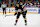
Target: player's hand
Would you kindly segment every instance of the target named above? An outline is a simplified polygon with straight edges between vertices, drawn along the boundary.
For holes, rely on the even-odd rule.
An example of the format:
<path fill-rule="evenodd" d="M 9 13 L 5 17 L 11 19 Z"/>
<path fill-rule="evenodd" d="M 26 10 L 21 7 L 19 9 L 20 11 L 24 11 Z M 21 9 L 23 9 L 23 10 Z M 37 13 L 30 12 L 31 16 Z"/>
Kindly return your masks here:
<path fill-rule="evenodd" d="M 14 15 L 15 16 L 17 13 L 14 14 Z"/>

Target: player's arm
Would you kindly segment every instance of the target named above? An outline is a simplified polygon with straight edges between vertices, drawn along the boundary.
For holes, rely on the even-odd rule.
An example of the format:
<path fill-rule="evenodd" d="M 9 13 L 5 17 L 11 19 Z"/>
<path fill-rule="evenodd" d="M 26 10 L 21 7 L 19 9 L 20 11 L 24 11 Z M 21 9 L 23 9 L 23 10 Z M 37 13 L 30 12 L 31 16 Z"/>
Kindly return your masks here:
<path fill-rule="evenodd" d="M 15 8 L 15 14 L 14 15 L 18 14 L 17 13 L 17 10 Z"/>
<path fill-rule="evenodd" d="M 2 4 L 1 7 L 2 9 Z"/>

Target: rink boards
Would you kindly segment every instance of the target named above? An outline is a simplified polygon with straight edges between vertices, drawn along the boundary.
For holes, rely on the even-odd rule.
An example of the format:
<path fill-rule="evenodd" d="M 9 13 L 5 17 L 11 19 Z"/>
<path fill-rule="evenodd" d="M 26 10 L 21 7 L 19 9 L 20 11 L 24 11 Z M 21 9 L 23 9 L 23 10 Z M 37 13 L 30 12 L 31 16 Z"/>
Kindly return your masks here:
<path fill-rule="evenodd" d="M 27 7 L 24 9 L 26 9 L 28 14 L 39 14 L 40 12 L 40 8 L 38 7 Z M 6 8 L 6 12 L 9 13 L 15 13 L 15 8 L 13 7 L 9 8 Z M 3 13 L 2 8 L 0 8 L 0 13 Z"/>

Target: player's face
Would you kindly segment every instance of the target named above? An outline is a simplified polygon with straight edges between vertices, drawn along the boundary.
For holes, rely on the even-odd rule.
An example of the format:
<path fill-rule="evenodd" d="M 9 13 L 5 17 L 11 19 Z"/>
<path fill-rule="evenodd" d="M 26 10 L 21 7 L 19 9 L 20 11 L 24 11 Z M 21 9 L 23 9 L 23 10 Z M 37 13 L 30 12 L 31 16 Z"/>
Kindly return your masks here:
<path fill-rule="evenodd" d="M 15 6 L 19 7 L 19 4 L 18 4 Z"/>
<path fill-rule="evenodd" d="M 3 3 L 4 5 L 4 2 Z"/>

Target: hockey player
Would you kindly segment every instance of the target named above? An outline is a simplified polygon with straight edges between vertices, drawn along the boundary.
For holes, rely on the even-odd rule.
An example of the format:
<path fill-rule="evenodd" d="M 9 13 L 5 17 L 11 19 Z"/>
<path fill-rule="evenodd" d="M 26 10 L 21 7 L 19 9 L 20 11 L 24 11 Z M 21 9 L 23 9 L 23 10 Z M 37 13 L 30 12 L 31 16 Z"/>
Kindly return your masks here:
<path fill-rule="evenodd" d="M 5 12 L 5 16 L 6 14 L 6 8 L 7 6 L 4 1 L 2 5 L 1 6 L 1 7 L 3 10 L 3 16 L 4 14 L 4 10 Z"/>
<path fill-rule="evenodd" d="M 25 26 L 26 24 L 27 26 L 26 15 L 27 10 L 26 12 L 24 8 L 23 10 L 23 8 L 18 5 L 20 4 L 16 4 L 15 10 L 15 14 L 13 15 L 16 15 L 17 14 L 15 26 L 17 24 L 20 14 L 22 14 L 25 22 Z"/>

